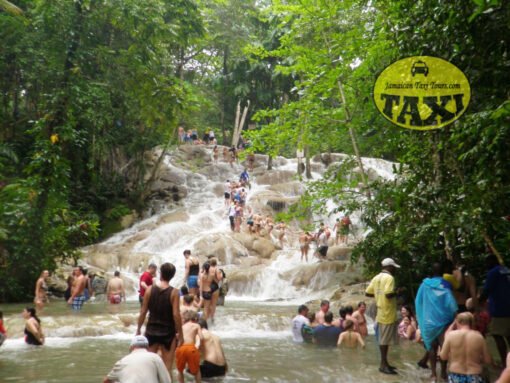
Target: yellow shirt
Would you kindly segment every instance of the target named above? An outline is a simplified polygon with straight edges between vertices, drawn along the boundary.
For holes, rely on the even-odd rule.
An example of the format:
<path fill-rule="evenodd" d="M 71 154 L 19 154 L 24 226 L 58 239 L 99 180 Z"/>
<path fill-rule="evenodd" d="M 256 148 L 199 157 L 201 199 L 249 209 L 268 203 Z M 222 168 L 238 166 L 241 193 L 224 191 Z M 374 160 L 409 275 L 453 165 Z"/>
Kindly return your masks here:
<path fill-rule="evenodd" d="M 397 321 L 397 312 L 396 297 L 388 299 L 385 294 L 394 293 L 395 291 L 395 285 L 394 278 L 388 271 L 383 271 L 372 279 L 366 290 L 367 293 L 375 296 L 377 311 L 376 322 L 383 324 L 392 324 Z"/>

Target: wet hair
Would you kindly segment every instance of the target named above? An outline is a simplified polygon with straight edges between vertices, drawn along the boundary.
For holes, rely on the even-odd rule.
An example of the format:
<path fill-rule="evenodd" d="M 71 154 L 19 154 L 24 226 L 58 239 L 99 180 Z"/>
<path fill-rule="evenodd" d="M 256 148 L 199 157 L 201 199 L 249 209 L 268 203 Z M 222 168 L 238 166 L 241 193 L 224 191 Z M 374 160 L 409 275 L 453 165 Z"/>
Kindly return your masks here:
<path fill-rule="evenodd" d="M 468 312 L 465 312 L 458 314 L 456 318 L 456 322 L 461 325 L 467 325 L 471 328 L 475 327 L 474 326 L 474 317 L 472 313 Z"/>
<path fill-rule="evenodd" d="M 185 249 L 187 250 L 184 250 L 183 255 L 191 255 L 191 251 L 189 249 Z"/>
<path fill-rule="evenodd" d="M 350 305 L 349 305 L 345 307 L 346 313 L 346 314 L 351 315 L 353 314 L 353 310 L 354 311 L 352 306 Z"/>
<path fill-rule="evenodd" d="M 330 311 L 328 311 L 324 316 L 324 321 L 327 323 L 331 323 L 333 320 L 333 313 Z"/>
<path fill-rule="evenodd" d="M 200 318 L 198 322 L 198 323 L 202 329 L 208 329 L 208 325 L 206 320 L 202 318 Z"/>
<path fill-rule="evenodd" d="M 328 305 L 330 304 L 329 300 L 322 300 L 320 304 L 321 308 L 323 306 Z"/>
<path fill-rule="evenodd" d="M 157 269 L 157 265 L 154 263 L 150 263 L 148 267 L 149 268 Z"/>
<path fill-rule="evenodd" d="M 300 305 L 298 308 L 298 313 L 300 314 L 305 311 L 309 309 L 308 308 L 306 305 Z"/>
<path fill-rule="evenodd" d="M 176 270 L 174 265 L 168 262 L 163 264 L 162 264 L 160 268 L 161 279 L 168 282 L 169 281 L 174 277 Z"/>
<path fill-rule="evenodd" d="M 114 273 L 115 278 L 116 277 L 119 277 L 120 275 L 120 273 L 117 269 Z"/>
<path fill-rule="evenodd" d="M 189 290 L 187 286 L 186 285 L 182 285 L 184 286 L 181 286 L 180 291 L 183 296 L 187 295 L 188 293 L 189 295 Z"/>
<path fill-rule="evenodd" d="M 209 262 L 211 267 L 212 265 L 213 267 L 217 266 L 217 259 L 213 257 L 214 258 L 211 258 Z"/>
<path fill-rule="evenodd" d="M 88 270 L 83 267 L 84 266 L 79 266 L 79 268 L 83 275 L 87 275 Z"/>
<path fill-rule="evenodd" d="M 210 266 L 211 266 L 209 262 L 204 262 L 204 264 L 202 266 L 203 271 L 208 272 L 210 268 Z"/>
<path fill-rule="evenodd" d="M 339 310 L 339 314 L 342 319 L 345 319 L 347 314 L 347 312 L 346 308 L 342 306 Z"/>
<path fill-rule="evenodd" d="M 192 310 L 187 310 L 183 313 L 182 317 L 184 322 L 194 321 L 198 321 L 198 315 L 196 311 Z"/>
<path fill-rule="evenodd" d="M 343 323 L 343 330 L 346 331 L 352 328 L 353 328 L 354 322 L 352 320 L 348 319 L 346 319 Z"/>
<path fill-rule="evenodd" d="M 412 319 L 414 318 L 414 314 L 412 309 L 411 306 L 407 305 L 403 305 L 405 306 L 401 306 L 406 309 L 409 314 L 408 315 L 409 318 Z"/>
<path fill-rule="evenodd" d="M 312 323 L 316 320 L 316 316 L 315 313 L 311 312 L 309 312 L 307 318 L 308 318 L 310 323 Z"/>
<path fill-rule="evenodd" d="M 30 316 L 36 319 L 38 323 L 41 323 L 40 319 L 37 317 L 35 308 L 31 307 L 25 307 L 26 311 L 30 314 Z"/>
<path fill-rule="evenodd" d="M 184 295 L 183 300 L 186 304 L 192 304 L 192 303 L 194 300 L 194 296 L 189 294 L 185 294 L 187 295 Z"/>
<path fill-rule="evenodd" d="M 359 309 L 361 306 L 365 306 L 366 308 L 366 303 L 364 301 L 360 301 L 357 306 Z"/>

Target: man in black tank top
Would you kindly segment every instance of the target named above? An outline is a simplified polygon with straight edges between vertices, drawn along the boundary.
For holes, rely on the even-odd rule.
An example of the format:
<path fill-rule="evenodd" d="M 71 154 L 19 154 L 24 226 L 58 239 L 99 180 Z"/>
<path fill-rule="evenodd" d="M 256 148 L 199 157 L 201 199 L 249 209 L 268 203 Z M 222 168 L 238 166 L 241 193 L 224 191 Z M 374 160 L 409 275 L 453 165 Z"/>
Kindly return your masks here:
<path fill-rule="evenodd" d="M 149 342 L 149 351 L 160 354 L 171 376 L 171 374 L 176 346 L 183 344 L 182 325 L 179 307 L 179 295 L 178 290 L 171 287 L 169 283 L 175 274 L 176 270 L 174 265 L 170 263 L 164 263 L 160 268 L 160 281 L 159 286 L 155 284 L 151 286 L 146 290 L 139 317 L 136 335 L 140 335 L 142 326 L 149 311 L 149 318 L 146 327 L 145 335 Z"/>

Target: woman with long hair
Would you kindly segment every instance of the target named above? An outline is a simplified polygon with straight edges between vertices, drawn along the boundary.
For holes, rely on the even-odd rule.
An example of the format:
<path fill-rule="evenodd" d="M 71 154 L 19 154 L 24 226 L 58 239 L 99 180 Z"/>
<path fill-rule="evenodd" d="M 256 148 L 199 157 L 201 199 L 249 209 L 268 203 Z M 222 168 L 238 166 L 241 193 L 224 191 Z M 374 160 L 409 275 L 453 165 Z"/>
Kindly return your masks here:
<path fill-rule="evenodd" d="M 24 331 L 25 335 L 25 341 L 27 344 L 39 346 L 44 344 L 45 339 L 44 335 L 42 331 L 41 322 L 39 318 L 37 317 L 35 308 L 28 307 L 23 310 L 22 315 L 25 320 L 25 327 Z"/>

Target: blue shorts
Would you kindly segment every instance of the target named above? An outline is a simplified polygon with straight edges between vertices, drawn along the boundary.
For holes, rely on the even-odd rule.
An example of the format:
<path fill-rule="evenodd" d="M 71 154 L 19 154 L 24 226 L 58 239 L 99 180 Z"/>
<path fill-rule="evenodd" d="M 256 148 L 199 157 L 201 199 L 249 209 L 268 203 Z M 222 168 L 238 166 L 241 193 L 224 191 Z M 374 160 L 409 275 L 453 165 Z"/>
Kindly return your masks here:
<path fill-rule="evenodd" d="M 86 300 L 84 295 L 80 295 L 75 297 L 72 302 L 72 309 L 75 310 L 80 310 L 82 307 L 85 301 Z"/>
<path fill-rule="evenodd" d="M 196 275 L 189 275 L 187 281 L 188 288 L 198 288 L 198 276 Z"/>
<path fill-rule="evenodd" d="M 449 372 L 448 375 L 448 382 L 451 383 L 484 383 L 485 379 L 479 375 L 468 375 Z"/>

